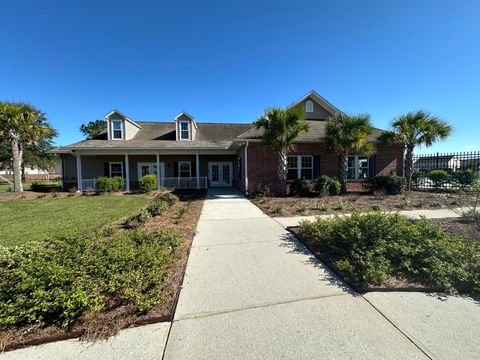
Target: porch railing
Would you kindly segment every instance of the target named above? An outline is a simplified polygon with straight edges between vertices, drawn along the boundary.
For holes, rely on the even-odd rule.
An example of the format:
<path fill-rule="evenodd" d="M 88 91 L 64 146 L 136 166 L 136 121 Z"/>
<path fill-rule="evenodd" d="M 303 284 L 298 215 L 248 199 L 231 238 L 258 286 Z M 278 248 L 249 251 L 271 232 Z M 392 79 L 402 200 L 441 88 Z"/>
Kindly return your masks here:
<path fill-rule="evenodd" d="M 160 178 L 160 188 L 183 189 L 197 189 L 197 177 L 169 177 L 167 178 Z M 82 191 L 94 191 L 98 190 L 97 179 L 82 179 Z M 198 189 L 208 189 L 208 177 L 198 177 Z"/>

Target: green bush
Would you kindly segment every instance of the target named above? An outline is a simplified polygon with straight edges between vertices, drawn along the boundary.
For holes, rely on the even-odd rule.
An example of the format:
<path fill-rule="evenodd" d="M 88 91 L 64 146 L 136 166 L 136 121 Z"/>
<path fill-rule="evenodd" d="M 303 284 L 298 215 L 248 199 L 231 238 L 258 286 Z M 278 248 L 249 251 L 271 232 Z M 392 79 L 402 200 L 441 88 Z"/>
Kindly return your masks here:
<path fill-rule="evenodd" d="M 453 173 L 451 176 L 454 181 L 461 185 L 473 185 L 478 177 L 474 170 L 470 169 L 465 169 L 467 170 L 459 170 Z"/>
<path fill-rule="evenodd" d="M 340 270 L 347 281 L 360 286 L 385 283 L 392 278 L 402 279 L 451 292 L 459 290 L 480 291 L 480 244 L 474 240 L 452 236 L 443 231 L 439 225 L 424 219 L 414 223 L 402 215 L 384 213 L 376 211 L 365 214 L 354 212 L 351 217 L 337 217 L 330 219 L 318 219 L 313 222 L 301 222 L 300 233 L 303 239 L 316 246 L 322 255 Z"/>
<path fill-rule="evenodd" d="M 311 187 L 310 182 L 304 178 L 300 178 L 300 179 L 295 180 L 290 184 L 289 191 L 290 195 L 299 196 L 306 196 L 310 195 L 311 191 L 310 192 Z"/>
<path fill-rule="evenodd" d="M 122 233 L 115 239 L 76 237 L 65 238 L 43 243 L 34 243 L 18 247 L 0 247 L 0 330 L 10 326 L 60 324 L 64 326 L 71 326 L 79 316 L 87 312 L 100 311 L 106 306 L 132 306 L 136 311 L 145 312 L 163 300 L 168 295 L 161 291 L 163 285 L 167 281 L 174 248 L 181 244 L 179 235 L 170 231 L 159 231 L 153 233 L 131 232 Z"/>
<path fill-rule="evenodd" d="M 104 177 L 100 177 L 97 179 L 97 183 L 98 191 L 101 192 L 118 192 L 122 190 L 124 183 L 124 179 L 121 177 L 111 177 L 113 178 L 102 176 Z"/>
<path fill-rule="evenodd" d="M 177 202 L 179 201 L 179 197 L 174 194 L 170 192 L 167 192 L 162 194 L 156 199 L 160 199 L 165 201 L 171 206 Z"/>
<path fill-rule="evenodd" d="M 328 194 L 333 195 L 337 195 L 340 193 L 341 185 L 340 181 L 336 178 L 332 178 L 328 176 L 324 175 L 322 175 L 315 180 L 315 189 L 319 194 L 319 196 L 325 196 Z"/>
<path fill-rule="evenodd" d="M 386 194 L 391 195 L 397 195 L 403 193 L 406 187 L 406 178 L 399 176 L 376 176 L 367 182 L 367 186 L 372 192 L 379 191 L 385 191 Z"/>
<path fill-rule="evenodd" d="M 149 205 L 147 209 L 149 213 L 153 216 L 157 216 L 164 212 L 165 211 L 170 207 L 169 203 L 162 199 L 156 199 Z"/>
<path fill-rule="evenodd" d="M 139 182 L 140 188 L 143 192 L 148 193 L 153 191 L 157 189 L 157 179 L 156 175 L 146 175 L 141 178 Z"/>
<path fill-rule="evenodd" d="M 447 171 L 443 170 L 433 170 L 428 173 L 428 178 L 432 181 L 433 181 L 435 188 L 438 189 L 442 186 L 450 181 L 451 181 L 452 177 Z"/>

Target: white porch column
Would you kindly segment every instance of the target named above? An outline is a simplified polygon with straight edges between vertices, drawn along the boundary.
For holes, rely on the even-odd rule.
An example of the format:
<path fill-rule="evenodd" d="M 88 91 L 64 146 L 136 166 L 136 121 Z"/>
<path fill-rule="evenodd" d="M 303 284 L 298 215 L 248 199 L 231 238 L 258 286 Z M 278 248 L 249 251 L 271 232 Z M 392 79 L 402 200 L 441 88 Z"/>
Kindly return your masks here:
<path fill-rule="evenodd" d="M 199 157 L 199 153 L 196 153 L 196 179 L 197 189 L 200 189 L 200 170 Z"/>
<path fill-rule="evenodd" d="M 160 156 L 158 152 L 156 155 L 157 174 L 157 189 L 160 189 L 161 185 L 160 172 Z M 163 176 L 165 175 L 163 174 L 162 174 Z"/>
<path fill-rule="evenodd" d="M 129 158 L 128 154 L 125 154 L 125 171 L 126 191 L 129 192 L 130 190 L 130 181 L 129 164 Z"/>
<path fill-rule="evenodd" d="M 248 195 L 248 147 L 249 143 L 247 140 L 245 146 L 244 151 L 244 160 L 245 164 L 244 168 L 245 186 L 245 194 Z"/>
<path fill-rule="evenodd" d="M 83 190 L 82 171 L 81 155 L 79 153 L 77 154 L 76 155 L 77 176 L 77 190 L 78 192 L 82 192 Z"/>

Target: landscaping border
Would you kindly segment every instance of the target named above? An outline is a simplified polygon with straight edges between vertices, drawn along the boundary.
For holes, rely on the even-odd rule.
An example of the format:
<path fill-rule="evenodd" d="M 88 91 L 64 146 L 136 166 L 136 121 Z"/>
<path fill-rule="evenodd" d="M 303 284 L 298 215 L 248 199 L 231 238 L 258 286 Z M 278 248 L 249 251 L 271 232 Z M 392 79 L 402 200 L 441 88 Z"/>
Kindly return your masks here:
<path fill-rule="evenodd" d="M 157 323 L 172 322 L 179 301 L 180 293 L 184 283 L 187 265 L 194 239 L 196 235 L 196 229 L 192 236 L 188 240 L 190 243 L 186 251 L 185 264 L 182 269 L 180 279 L 174 296 L 171 302 L 170 310 L 166 314 L 159 316 L 154 316 L 136 319 L 131 323 L 119 329 L 119 331 L 129 328 L 138 327 Z M 3 352 L 11 351 L 29 347 L 60 341 L 80 338 L 84 334 L 84 330 L 73 330 L 65 333 L 53 335 L 43 336 L 5 345 L 0 343 L 0 353 Z M 204 198 L 201 198 L 200 201 L 204 201 Z M 197 218 L 197 224 L 199 219 Z M 201 213 L 201 208 L 199 213 Z"/>
<path fill-rule="evenodd" d="M 442 292 L 442 290 L 438 288 L 421 286 L 415 287 L 399 287 L 395 288 L 385 287 L 363 287 L 345 280 L 345 279 L 337 267 L 333 264 L 307 241 L 301 237 L 301 235 L 294 230 L 300 228 L 297 226 L 292 226 L 285 229 L 290 233 L 300 242 L 317 258 L 325 264 L 330 271 L 331 271 L 343 281 L 351 288 L 355 291 L 360 294 L 365 294 L 369 292 L 416 292 L 435 293 Z"/>

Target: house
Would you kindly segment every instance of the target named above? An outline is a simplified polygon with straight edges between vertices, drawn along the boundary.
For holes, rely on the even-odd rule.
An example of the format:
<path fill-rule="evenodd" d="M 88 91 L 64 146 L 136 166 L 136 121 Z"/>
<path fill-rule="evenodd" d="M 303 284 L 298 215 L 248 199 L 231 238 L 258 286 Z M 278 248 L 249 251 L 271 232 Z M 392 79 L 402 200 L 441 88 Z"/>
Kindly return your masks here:
<path fill-rule="evenodd" d="M 146 122 L 134 120 L 116 109 L 105 115 L 107 130 L 97 138 L 72 144 L 55 150 L 61 155 L 64 188 L 76 187 L 80 191 L 95 189 L 97 178 L 101 176 L 122 176 L 125 180 L 125 191 L 138 189 L 140 177 L 147 174 L 157 174 L 159 188 L 205 188 L 219 186 L 233 186 L 246 193 L 251 193 L 264 185 L 276 188 L 278 184 L 277 167 L 277 154 L 261 145 L 262 131 L 251 124 L 211 123 L 197 122 L 193 116 L 183 111 L 170 122 Z M 288 180 L 300 178 L 313 179 L 320 175 L 339 176 L 339 163 L 337 154 L 327 154 L 324 142 L 326 124 L 330 116 L 340 111 L 313 90 L 291 105 L 303 108 L 310 130 L 298 136 L 296 149 L 288 158 Z M 350 181 L 363 181 L 377 174 L 402 174 L 403 147 L 398 145 L 386 145 L 377 140 L 381 130 L 375 128 L 369 139 L 375 146 L 375 154 L 369 157 L 362 154 L 351 154 L 348 159 L 348 176 Z"/>
<path fill-rule="evenodd" d="M 419 171 L 426 172 L 438 169 L 445 170 L 449 172 L 455 172 L 461 168 L 461 160 L 455 155 L 438 155 L 440 154 L 432 156 L 419 156 L 414 162 L 413 166 L 415 171 Z"/>

